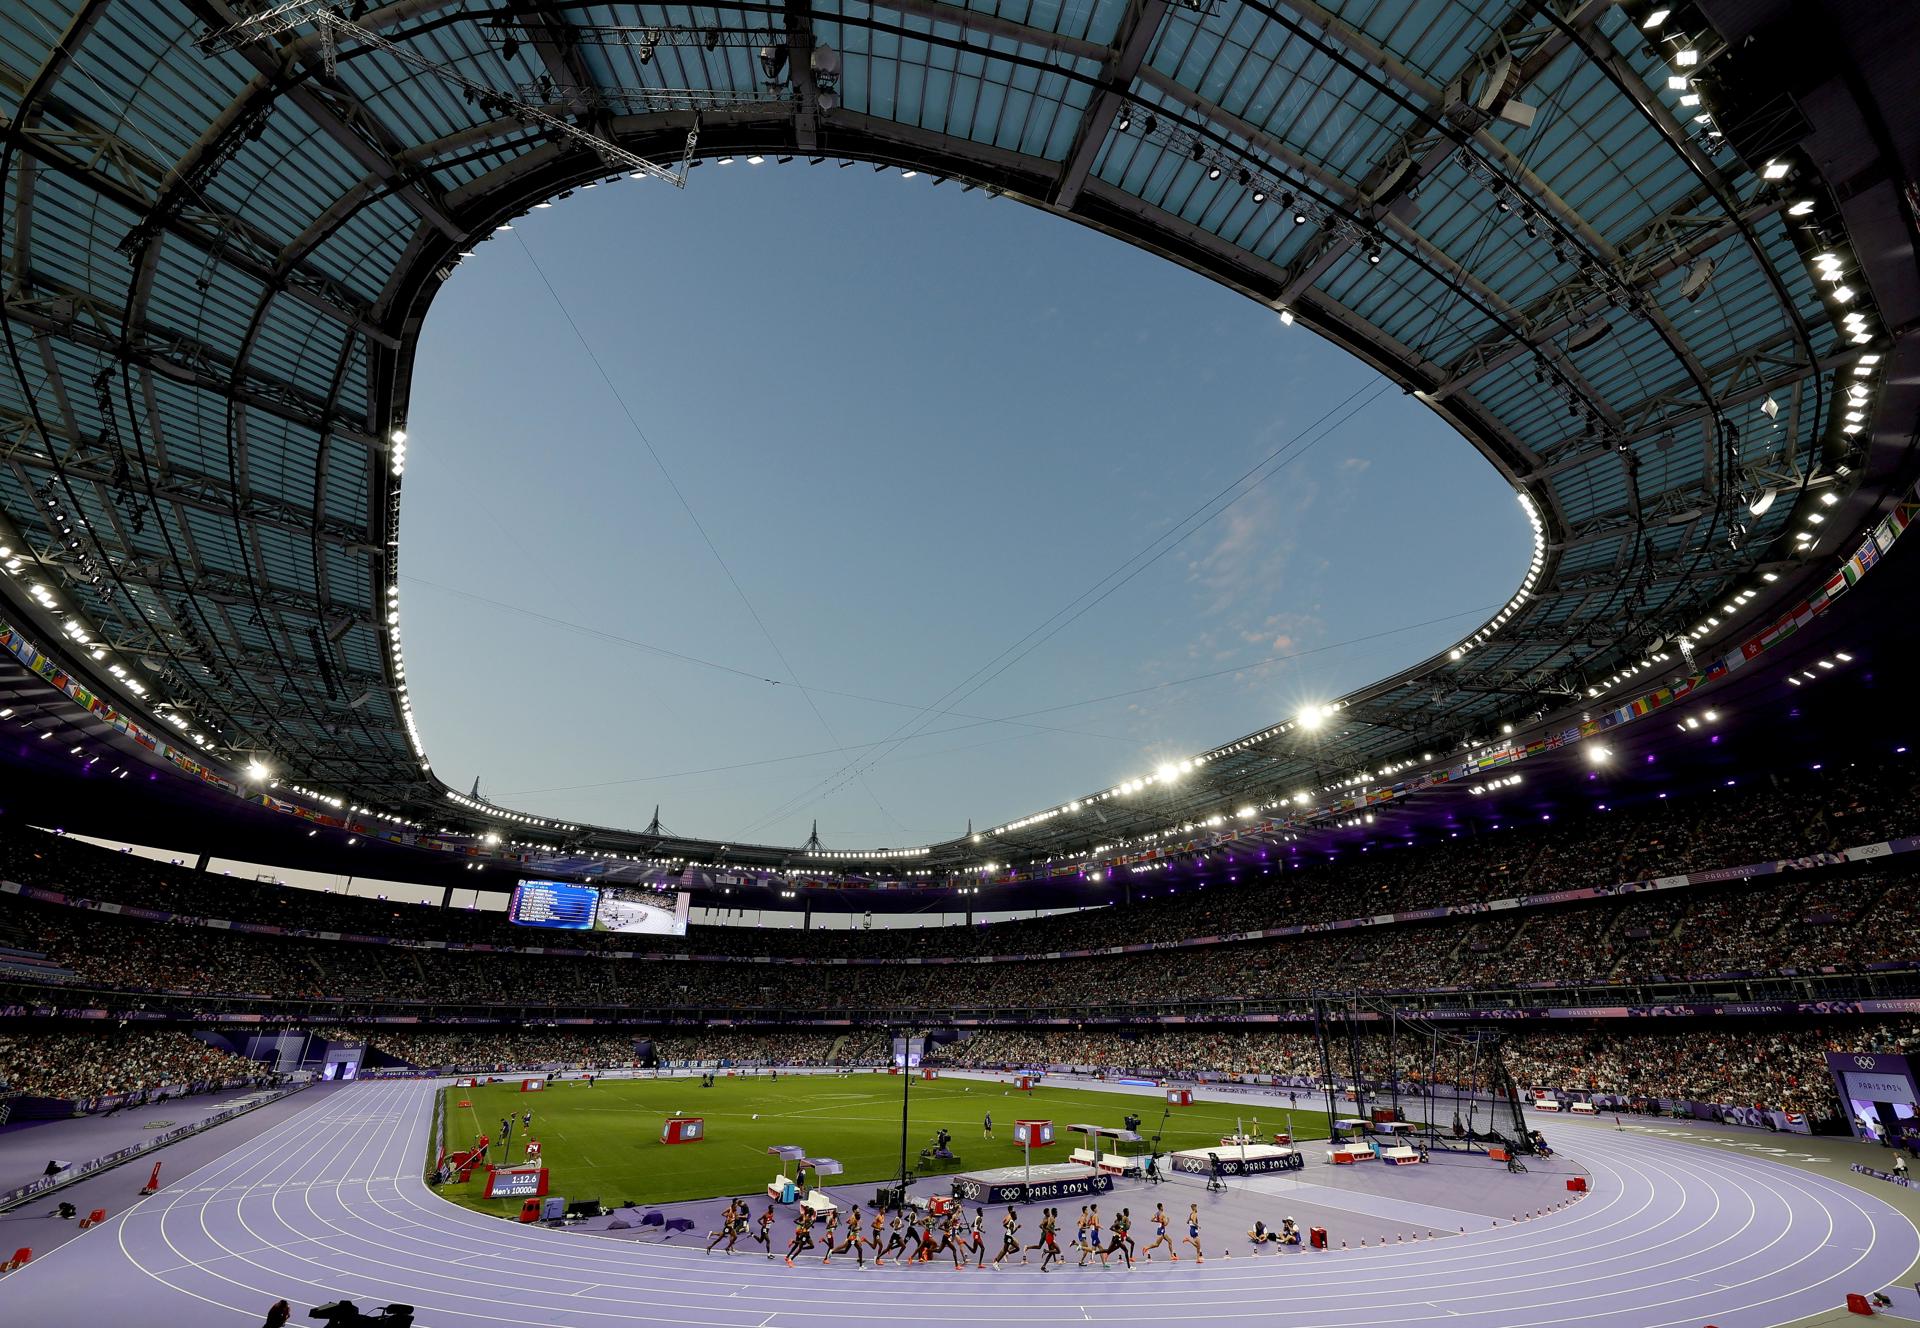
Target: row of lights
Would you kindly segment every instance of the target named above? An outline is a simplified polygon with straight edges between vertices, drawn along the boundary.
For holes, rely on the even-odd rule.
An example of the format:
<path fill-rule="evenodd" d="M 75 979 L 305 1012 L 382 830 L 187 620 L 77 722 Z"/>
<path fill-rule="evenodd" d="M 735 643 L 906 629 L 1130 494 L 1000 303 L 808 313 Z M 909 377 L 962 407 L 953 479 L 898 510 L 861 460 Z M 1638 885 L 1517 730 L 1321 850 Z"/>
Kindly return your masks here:
<path fill-rule="evenodd" d="M 1533 594 L 1535 585 L 1543 569 L 1546 550 L 1545 525 L 1538 508 L 1530 494 L 1523 490 L 1516 490 L 1516 496 L 1533 529 L 1533 549 L 1529 568 L 1523 579 L 1522 586 L 1492 618 L 1469 638 L 1449 651 L 1450 660 L 1457 661 L 1492 638 L 1496 632 L 1518 614 Z"/>
<path fill-rule="evenodd" d="M 469 797 L 449 788 L 445 793 L 449 800 L 470 810 L 489 816 L 522 824 L 563 831 L 578 831 L 578 826 L 551 820 L 503 808 Z"/>
<path fill-rule="evenodd" d="M 399 587 L 396 579 L 388 585 L 385 595 L 384 624 L 388 641 L 394 695 L 410 747 L 423 773 L 432 769 L 415 718 L 405 667 L 399 609 Z M 404 472 L 408 434 L 404 426 L 396 424 L 388 434 L 390 470 L 396 483 L 390 489 L 391 519 L 397 523 L 399 495 L 397 482 Z"/>
<path fill-rule="evenodd" d="M 1477 796 L 1509 787 L 1515 787 L 1521 785 L 1524 778 L 1518 774 L 1508 776 L 1482 784 L 1470 786 L 1469 792 Z"/>
<path fill-rule="evenodd" d="M 1724 142 L 1709 113 L 1700 110 L 1701 98 L 1694 83 L 1704 59 L 1698 44 L 1682 35 L 1659 38 L 1673 47 L 1665 89 L 1705 132 L 1714 151 Z M 1853 368 L 1855 381 L 1848 386 L 1843 433 L 1851 438 L 1863 430 L 1870 402 L 1867 382 L 1879 355 L 1862 355 Z M 1829 297 L 1842 307 L 1851 304 L 1860 293 L 1850 286 L 1841 254 L 1825 249 L 1811 258 L 1813 278 L 1830 286 Z M 1703 640 L 1721 625 L 1722 617 L 1731 618 L 1758 594 L 1754 589 L 1742 589 L 1716 614 L 1711 614 L 1685 634 L 1689 643 Z M 1846 335 L 1858 345 L 1868 345 L 1874 338 L 1865 313 L 1849 309 L 1839 316 Z M 1761 165 L 1758 175 L 1767 183 L 1784 188 L 1796 170 L 1793 161 L 1777 157 Z M 1805 527 L 1795 532 L 1796 553 L 1810 553 L 1818 540 L 1817 528 L 1825 522 L 1824 514 L 1814 510 L 1806 515 Z M 1618 685 L 1672 657 L 1657 651 L 1637 663 L 1627 665 L 1607 679 L 1605 687 Z M 1672 6 L 1652 7 L 1638 24 L 1647 33 L 1661 32 L 1675 13 Z M 1746 502 L 1750 516 L 1761 517 L 1774 501 L 1775 492 L 1768 488 Z M 1796 198 L 1784 210 L 1793 219 L 1812 215 L 1817 205 L 1813 198 Z M 1759 407 L 1770 419 L 1778 416 L 1779 404 L 1770 396 Z M 1830 489 L 1821 494 L 1821 505 L 1832 507 L 1840 496 Z M 1603 686 L 1595 685 L 1587 688 L 1589 698 L 1602 695 Z M 1768 582 L 1777 581 L 1777 574 L 1768 571 L 1761 579 Z"/>
<path fill-rule="evenodd" d="M 1786 681 L 1797 688 L 1805 683 L 1817 681 L 1827 673 L 1834 671 L 1841 665 L 1853 662 L 1853 656 L 1845 652 L 1836 652 L 1831 659 L 1821 657 L 1814 666 L 1820 671 L 1802 670 L 1798 675 L 1788 674 Z"/>
<path fill-rule="evenodd" d="M 1676 721 L 1676 728 L 1683 733 L 1696 731 L 1702 727 L 1703 722 L 1708 725 L 1716 724 L 1719 718 L 1717 710 L 1709 708 L 1699 716 L 1689 716 L 1683 720 Z"/>
<path fill-rule="evenodd" d="M 1335 715 L 1344 703 L 1308 704 L 1290 721 L 1195 757 L 1163 763 L 1152 773 L 1123 781 L 1105 791 L 972 835 L 972 842 L 981 843 L 985 837 L 1008 833 L 1089 807 L 1094 803 L 1138 793 L 1152 786 L 1169 786 L 1198 768 L 1288 732 L 1318 730 Z"/>

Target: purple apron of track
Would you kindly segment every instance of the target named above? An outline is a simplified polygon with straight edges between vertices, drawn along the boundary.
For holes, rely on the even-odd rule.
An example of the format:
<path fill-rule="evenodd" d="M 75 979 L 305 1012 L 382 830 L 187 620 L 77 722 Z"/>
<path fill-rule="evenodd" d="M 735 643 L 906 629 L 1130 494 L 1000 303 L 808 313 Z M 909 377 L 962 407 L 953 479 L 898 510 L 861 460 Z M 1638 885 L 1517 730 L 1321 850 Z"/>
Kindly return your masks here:
<path fill-rule="evenodd" d="M 260 1135 L 315 1105 L 342 1085 L 318 1084 L 120 1165 L 40 1196 L 0 1216 L 0 1259 L 24 1246 L 33 1249 L 37 1259 L 78 1234 L 77 1221 L 63 1221 L 53 1215 L 61 1202 L 71 1203 L 81 1216 L 103 1207 L 110 1215 L 135 1204 L 155 1162 L 162 1163 L 163 1190 L 172 1182 L 239 1148 Z M 0 1282 L 0 1310 L 5 1306 L 4 1284 Z"/>
<path fill-rule="evenodd" d="M 10 1122 L 0 1126 L 0 1191 L 10 1190 L 41 1178 L 50 1159 L 77 1164 L 144 1142 L 163 1129 L 192 1124 L 259 1089 L 242 1088 L 176 1098 L 157 1103 L 123 1109 L 116 1113 L 60 1119 Z"/>
<path fill-rule="evenodd" d="M 703 1229 L 671 1242 L 623 1240 L 505 1222 L 444 1203 L 420 1180 L 432 1085 L 366 1083 L 332 1095 L 0 1283 L 6 1321 L 30 1324 L 111 1322 L 135 1310 L 143 1328 L 250 1328 L 283 1296 L 303 1321 L 311 1306 L 346 1295 L 366 1309 L 397 1300 L 415 1305 L 420 1328 L 602 1328 L 664 1324 L 767 1328 L 874 1322 L 1033 1324 L 1140 1323 L 1202 1319 L 1331 1328 L 1444 1323 L 1453 1328 L 1699 1328 L 1762 1328 L 1837 1307 L 1847 1291 L 1873 1291 L 1903 1273 L 1920 1252 L 1920 1231 L 1889 1206 L 1847 1185 L 1741 1153 L 1585 1124 L 1555 1125 L 1563 1158 L 1593 1176 L 1594 1193 L 1532 1221 L 1487 1218 L 1464 1234 L 1400 1242 L 1412 1223 L 1336 1212 L 1328 1226 L 1390 1241 L 1329 1251 L 1250 1254 L 1243 1232 L 1252 1217 L 1305 1216 L 1306 1203 L 1245 1188 L 1210 1196 L 1196 1179 L 1114 1193 L 1100 1207 L 1131 1206 L 1140 1248 L 1152 1241 L 1151 1204 L 1165 1201 L 1181 1238 L 1188 1204 L 1199 1202 L 1207 1260 L 1103 1268 L 1021 1266 L 956 1274 L 950 1262 L 862 1271 L 847 1257 L 790 1269 L 761 1255 L 705 1256 Z M 1482 1196 L 1507 1177 L 1462 1170 L 1458 1182 Z M 1306 1177 L 1318 1187 L 1336 1174 L 1311 1151 Z M 1370 1203 L 1395 1184 L 1390 1172 L 1366 1181 Z M 1025 1210 L 1022 1241 L 1034 1239 L 1038 1209 Z M 998 1247 L 997 1212 L 988 1214 L 988 1254 Z M 1078 1204 L 1062 1204 L 1067 1243 Z M 784 1209 L 775 1240 L 783 1248 L 791 1217 Z M 1342 1197 L 1327 1183 L 1314 1206 Z M 1461 1213 L 1478 1205 L 1436 1202 Z"/>

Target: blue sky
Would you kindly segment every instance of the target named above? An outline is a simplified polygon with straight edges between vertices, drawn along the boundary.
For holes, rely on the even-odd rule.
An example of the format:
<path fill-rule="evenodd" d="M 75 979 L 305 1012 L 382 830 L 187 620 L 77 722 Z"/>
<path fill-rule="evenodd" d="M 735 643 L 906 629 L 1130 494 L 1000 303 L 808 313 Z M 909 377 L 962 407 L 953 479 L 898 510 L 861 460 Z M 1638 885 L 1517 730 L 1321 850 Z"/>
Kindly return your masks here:
<path fill-rule="evenodd" d="M 1504 600 L 1523 574 L 1530 546 L 1522 510 L 1492 469 L 1429 411 L 1303 328 L 1163 260 L 1019 204 L 888 170 L 744 163 L 695 169 L 686 191 L 634 180 L 579 192 L 481 244 L 438 298 L 422 335 L 410 416 L 401 562 L 404 645 L 423 738 L 442 778 L 525 810 L 626 827 L 646 824 L 656 803 L 674 832 L 795 844 L 816 820 L 836 848 L 924 843 L 1037 810 L 1236 736 L 1444 649 Z M 1276 450 L 1263 479 L 1210 521 L 1178 523 Z M 1192 526 L 1190 535 L 1114 589 L 1131 557 Z"/>

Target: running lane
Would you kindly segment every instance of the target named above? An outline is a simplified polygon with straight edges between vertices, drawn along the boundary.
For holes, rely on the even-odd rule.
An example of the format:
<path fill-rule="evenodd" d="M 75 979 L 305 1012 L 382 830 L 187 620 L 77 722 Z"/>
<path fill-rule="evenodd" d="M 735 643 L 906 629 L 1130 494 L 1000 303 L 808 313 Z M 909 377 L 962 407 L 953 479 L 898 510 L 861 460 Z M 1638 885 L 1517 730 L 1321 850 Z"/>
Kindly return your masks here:
<path fill-rule="evenodd" d="M 1920 1232 L 1879 1199 L 1804 1171 L 1726 1150 L 1595 1127 L 1560 1132 L 1594 1180 L 1595 1194 L 1547 1217 L 1414 1244 L 1312 1253 L 1243 1257 L 1123 1269 L 1018 1267 L 956 1276 L 948 1265 L 860 1272 L 844 1261 L 791 1269 L 758 1256 L 705 1258 L 698 1247 L 654 1245 L 520 1226 L 460 1209 L 435 1197 L 418 1176 L 433 1102 L 431 1084 L 367 1084 L 339 1093 L 0 1283 L 7 1320 L 22 1323 L 106 1322 L 136 1303 L 145 1328 L 252 1328 L 276 1298 L 289 1298 L 302 1320 L 310 1306 L 345 1295 L 367 1308 L 398 1299 L 415 1305 L 420 1328 L 616 1328 L 683 1323 L 718 1328 L 824 1328 L 832 1324 L 897 1322 L 905 1309 L 930 1324 L 1158 1324 L 1192 1317 L 1325 1328 L 1444 1323 L 1453 1328 L 1623 1328 L 1764 1328 L 1837 1306 L 1846 1291 L 1876 1289 L 1902 1273 L 1920 1253 Z M 1209 1228 L 1207 1245 L 1224 1250 L 1237 1232 Z"/>

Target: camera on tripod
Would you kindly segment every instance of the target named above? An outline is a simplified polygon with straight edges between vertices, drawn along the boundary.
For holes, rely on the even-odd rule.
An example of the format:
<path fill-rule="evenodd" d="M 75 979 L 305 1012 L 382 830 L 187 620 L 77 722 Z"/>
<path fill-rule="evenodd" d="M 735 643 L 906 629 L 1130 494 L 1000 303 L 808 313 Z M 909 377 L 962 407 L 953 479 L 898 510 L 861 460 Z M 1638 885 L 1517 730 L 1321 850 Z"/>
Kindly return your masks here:
<path fill-rule="evenodd" d="M 412 1328 L 414 1306 L 401 1304 L 388 1304 L 375 1314 L 363 1313 L 353 1301 L 343 1299 L 313 1308 L 308 1317 L 324 1322 L 331 1328 Z"/>

